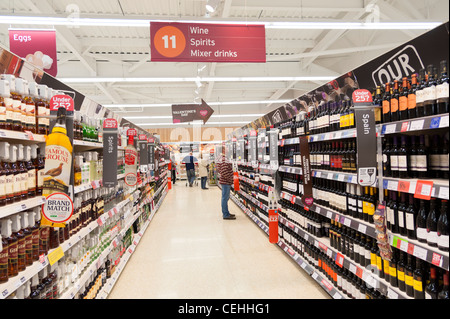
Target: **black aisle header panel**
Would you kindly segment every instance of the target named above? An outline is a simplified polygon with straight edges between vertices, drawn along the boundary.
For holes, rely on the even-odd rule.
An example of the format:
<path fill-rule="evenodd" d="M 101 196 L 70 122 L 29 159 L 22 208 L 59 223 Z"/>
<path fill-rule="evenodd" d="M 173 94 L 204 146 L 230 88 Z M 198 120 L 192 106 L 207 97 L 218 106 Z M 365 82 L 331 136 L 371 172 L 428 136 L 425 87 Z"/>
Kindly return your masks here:
<path fill-rule="evenodd" d="M 448 40 L 449 34 L 449 24 L 448 22 L 398 47 L 347 73 L 284 105 L 232 133 L 236 136 L 241 136 L 249 129 L 257 129 L 271 126 L 294 117 L 301 112 L 309 112 L 318 107 L 321 103 L 333 101 L 337 102 L 345 100 L 351 100 L 353 92 L 358 89 L 371 89 L 394 80 L 400 80 L 404 77 L 411 77 L 412 74 L 417 73 L 431 64 L 438 67 L 441 60 L 448 60 L 449 54 Z"/>

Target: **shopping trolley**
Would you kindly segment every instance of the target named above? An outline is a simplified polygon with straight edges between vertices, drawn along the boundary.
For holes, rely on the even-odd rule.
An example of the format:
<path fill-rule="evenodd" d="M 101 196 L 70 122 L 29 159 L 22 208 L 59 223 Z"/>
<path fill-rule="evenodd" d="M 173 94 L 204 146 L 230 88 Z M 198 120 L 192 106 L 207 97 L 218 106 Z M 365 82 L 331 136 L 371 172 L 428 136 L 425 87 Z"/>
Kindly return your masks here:
<path fill-rule="evenodd" d="M 198 163 L 194 163 L 194 168 L 195 166 L 194 173 L 194 180 L 192 184 L 196 186 L 198 186 L 199 173 L 198 168 Z M 186 173 L 186 187 L 188 186 L 189 182 L 189 177 L 187 173 L 187 169 L 185 169 Z"/>

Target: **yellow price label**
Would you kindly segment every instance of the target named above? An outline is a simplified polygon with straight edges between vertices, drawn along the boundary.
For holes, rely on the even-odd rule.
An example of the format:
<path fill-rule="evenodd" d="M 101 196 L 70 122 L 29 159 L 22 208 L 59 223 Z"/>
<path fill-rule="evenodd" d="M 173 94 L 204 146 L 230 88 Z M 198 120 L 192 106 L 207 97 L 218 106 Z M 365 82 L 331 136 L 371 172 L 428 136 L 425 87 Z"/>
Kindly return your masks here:
<path fill-rule="evenodd" d="M 49 264 L 52 265 L 55 263 L 64 256 L 64 254 L 63 250 L 61 246 L 55 249 L 55 250 L 48 254 L 48 256 Z"/>

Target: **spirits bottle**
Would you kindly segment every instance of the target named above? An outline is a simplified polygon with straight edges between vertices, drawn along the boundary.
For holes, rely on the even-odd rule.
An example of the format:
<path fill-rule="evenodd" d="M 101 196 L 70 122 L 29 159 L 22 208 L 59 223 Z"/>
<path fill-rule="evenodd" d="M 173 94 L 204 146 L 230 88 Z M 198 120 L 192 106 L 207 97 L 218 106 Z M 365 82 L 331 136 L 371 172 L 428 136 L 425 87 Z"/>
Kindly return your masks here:
<path fill-rule="evenodd" d="M 8 102 L 9 97 L 10 99 L 10 89 L 9 82 L 5 80 L 0 80 L 0 129 L 8 129 L 7 126 L 7 122 L 6 109 L 7 109 L 6 105 Z"/>
<path fill-rule="evenodd" d="M 72 155 L 73 147 L 67 134 L 66 125 L 66 108 L 59 108 L 57 112 L 57 119 L 51 133 L 47 138 L 45 150 L 45 168 L 43 188 L 43 195 L 46 196 L 54 192 L 62 192 L 68 195 L 68 190 L 70 183 L 70 179 L 72 168 Z"/>
<path fill-rule="evenodd" d="M 8 254 L 9 252 L 9 245 L 11 240 L 11 236 L 12 232 L 9 219 L 0 220 L 0 231 L 1 239 L 0 260 L 0 283 L 8 282 L 9 276 L 8 272 L 9 258 Z"/>
<path fill-rule="evenodd" d="M 20 196 L 21 200 L 24 200 L 28 198 L 28 172 L 25 166 L 24 159 L 24 147 L 22 144 L 18 144 L 17 155 L 17 163 L 18 169 L 20 176 L 20 190 L 21 188 Z"/>
<path fill-rule="evenodd" d="M 20 212 L 21 219 L 22 229 L 25 239 L 25 244 L 24 248 L 25 254 L 25 266 L 27 267 L 32 265 L 33 264 L 32 251 L 32 234 L 29 222 L 28 212 L 22 212 L 21 214 Z"/>
<path fill-rule="evenodd" d="M 15 145 L 11 145 L 9 149 L 9 157 L 10 171 L 11 171 L 13 175 L 12 190 L 14 195 L 13 196 L 13 202 L 17 202 L 21 200 L 21 176 L 18 168 L 17 161 L 17 146 Z"/>
<path fill-rule="evenodd" d="M 402 82 L 402 86 L 400 95 L 399 100 L 399 120 L 404 120 L 408 119 L 408 97 L 410 88 L 410 84 L 407 77 L 403 77 Z"/>
<path fill-rule="evenodd" d="M 16 214 L 11 217 L 12 222 L 11 226 L 12 228 L 13 234 L 17 239 L 17 268 L 19 272 L 25 270 L 26 267 L 25 262 L 25 238 L 21 225 L 21 216 L 18 214 Z"/>
<path fill-rule="evenodd" d="M 41 85 L 41 84 L 37 87 L 38 91 L 38 95 L 35 100 L 37 112 L 37 133 L 42 135 L 46 135 L 48 133 L 47 130 L 47 119 L 44 117 L 47 115 L 46 108 L 46 101 L 48 93 L 48 87 L 45 85 Z"/>

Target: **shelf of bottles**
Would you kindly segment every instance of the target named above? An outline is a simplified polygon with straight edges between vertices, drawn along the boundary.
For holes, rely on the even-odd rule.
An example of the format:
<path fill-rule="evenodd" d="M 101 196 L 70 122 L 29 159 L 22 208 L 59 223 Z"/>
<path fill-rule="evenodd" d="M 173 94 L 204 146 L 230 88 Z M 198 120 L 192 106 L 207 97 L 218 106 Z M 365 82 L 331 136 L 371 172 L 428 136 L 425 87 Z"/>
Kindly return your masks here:
<path fill-rule="evenodd" d="M 278 151 L 279 166 L 277 173 L 281 183 L 279 224 L 281 228 L 279 245 L 292 257 L 298 257 L 303 246 L 308 246 L 309 267 L 322 268 L 325 261 L 331 285 L 324 288 L 332 287 L 348 298 L 381 298 L 400 299 L 448 298 L 449 242 L 448 210 L 449 188 L 448 174 L 449 168 L 449 127 L 447 62 L 442 61 L 439 74 L 433 65 L 415 75 L 377 87 L 373 92 L 377 137 L 379 141 L 378 160 L 383 172 L 377 172 L 378 179 L 374 187 L 360 187 L 357 178 L 357 165 L 356 132 L 352 101 L 329 102 L 321 105 L 308 114 L 302 113 L 292 119 L 275 125 L 279 132 Z M 264 193 L 270 186 L 260 185 L 262 176 L 276 173 L 268 164 L 259 164 L 258 168 L 241 161 L 239 166 L 240 190 L 237 194 L 242 209 L 252 212 L 262 223 L 266 223 L 267 204 L 264 200 Z M 303 194 L 303 175 L 300 158 L 299 136 L 308 136 L 312 172 L 314 204 L 310 207 L 305 207 L 300 200 Z M 381 199 L 385 205 L 387 234 L 392 253 L 390 260 L 381 257 L 373 216 Z M 419 186 L 427 185 L 428 199 L 419 199 Z M 343 277 L 350 285 L 342 284 Z"/>
<path fill-rule="evenodd" d="M 124 147 L 126 143 L 126 131 L 119 127 L 118 146 L 118 183 L 116 187 L 107 188 L 102 185 L 103 167 L 103 143 L 102 120 L 89 117 L 75 110 L 73 121 L 74 184 L 72 189 L 74 208 L 74 213 L 64 228 L 40 227 L 41 207 L 45 202 L 42 192 L 42 180 L 45 163 L 45 142 L 49 133 L 49 102 L 52 96 L 61 93 L 44 85 L 38 84 L 3 73 L 0 77 L 0 223 L 1 227 L 0 264 L 0 299 L 13 298 L 53 299 L 60 298 L 85 298 L 88 290 L 93 298 L 93 290 L 99 290 L 103 282 L 109 277 L 117 259 L 130 244 L 130 239 L 136 231 L 161 204 L 167 189 L 167 179 L 165 168 L 160 169 L 158 182 L 152 181 L 141 171 L 143 178 L 139 186 L 131 188 L 124 185 Z M 150 183 L 152 191 L 142 198 L 140 194 Z"/>

